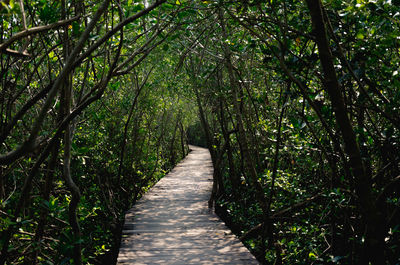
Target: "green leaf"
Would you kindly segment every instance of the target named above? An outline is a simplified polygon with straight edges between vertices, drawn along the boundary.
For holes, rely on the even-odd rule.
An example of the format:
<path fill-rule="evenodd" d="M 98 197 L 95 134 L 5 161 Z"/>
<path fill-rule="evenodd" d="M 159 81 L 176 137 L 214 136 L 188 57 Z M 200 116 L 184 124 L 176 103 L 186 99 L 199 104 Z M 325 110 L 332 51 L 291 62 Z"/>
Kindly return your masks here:
<path fill-rule="evenodd" d="M 309 258 L 313 260 L 314 260 L 318 257 L 312 252 L 309 253 Z"/>
<path fill-rule="evenodd" d="M 138 12 L 144 9 L 144 5 L 140 3 L 140 4 L 135 5 L 132 10 L 134 12 Z"/>
<path fill-rule="evenodd" d="M 72 29 L 73 35 L 78 36 L 80 36 L 81 32 L 80 31 L 80 25 L 77 21 L 73 21 L 72 24 Z"/>

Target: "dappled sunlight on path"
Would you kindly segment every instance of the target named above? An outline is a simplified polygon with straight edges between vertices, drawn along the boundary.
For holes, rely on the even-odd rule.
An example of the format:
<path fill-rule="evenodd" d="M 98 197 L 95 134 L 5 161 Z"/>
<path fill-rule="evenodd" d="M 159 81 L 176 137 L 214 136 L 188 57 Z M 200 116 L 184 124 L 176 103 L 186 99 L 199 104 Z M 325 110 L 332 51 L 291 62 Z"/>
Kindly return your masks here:
<path fill-rule="evenodd" d="M 212 184 L 212 165 L 209 153 L 207 149 L 191 146 L 192 152 L 166 176 L 157 183 L 131 210 L 126 213 L 124 231 L 118 260 L 118 264 L 244 264 L 259 264 L 250 253 L 215 214 L 208 209 L 207 204 Z"/>

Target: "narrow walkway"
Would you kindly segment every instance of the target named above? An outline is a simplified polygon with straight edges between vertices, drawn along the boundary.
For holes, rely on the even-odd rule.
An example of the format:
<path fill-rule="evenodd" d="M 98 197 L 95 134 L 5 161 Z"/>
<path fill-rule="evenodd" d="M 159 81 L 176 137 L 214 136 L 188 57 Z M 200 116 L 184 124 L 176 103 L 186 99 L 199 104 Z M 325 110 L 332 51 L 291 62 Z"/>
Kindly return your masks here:
<path fill-rule="evenodd" d="M 118 264 L 223 264 L 259 264 L 250 253 L 215 214 L 209 211 L 207 203 L 212 186 L 212 164 L 208 150 L 200 147 L 190 146 L 193 151 L 166 176 L 157 183 L 131 210 L 126 213 L 122 241 L 118 259 Z"/>

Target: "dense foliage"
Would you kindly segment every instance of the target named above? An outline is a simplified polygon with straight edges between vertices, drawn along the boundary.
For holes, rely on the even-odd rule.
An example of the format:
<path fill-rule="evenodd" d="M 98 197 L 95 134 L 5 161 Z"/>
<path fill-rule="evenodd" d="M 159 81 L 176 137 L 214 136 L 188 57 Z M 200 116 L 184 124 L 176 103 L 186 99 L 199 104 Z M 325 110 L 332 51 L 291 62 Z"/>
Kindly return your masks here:
<path fill-rule="evenodd" d="M 39 263 L 52 264 L 105 263 L 105 254 L 117 249 L 123 212 L 187 153 L 186 137 L 194 144 L 207 146 L 210 150 L 214 167 L 214 185 L 209 204 L 219 211 L 263 264 L 277 264 L 395 264 L 400 262 L 400 168 L 400 83 L 399 79 L 400 45 L 400 2 L 380 0 L 232 1 L 66 1 L 0 1 L 1 34 L 0 197 L 1 264 Z"/>
<path fill-rule="evenodd" d="M 214 165 L 214 195 L 220 211 L 227 213 L 230 222 L 262 262 L 280 264 L 334 263 L 343 264 L 397 264 L 400 256 L 399 173 L 399 100 L 400 93 L 398 80 L 399 50 L 399 3 L 395 1 L 310 1 L 264 1 L 206 2 L 208 9 L 198 13 L 206 22 L 197 27 L 192 41 L 195 47 L 185 57 L 187 75 L 191 76 L 208 145 L 212 154 Z"/>
<path fill-rule="evenodd" d="M 171 71 L 163 69 L 162 64 L 167 59 L 162 44 L 177 27 L 169 22 L 176 15 L 173 9 L 157 9 L 160 3 L 145 6 L 139 2 L 84 1 L 25 1 L 23 5 L 10 1 L 8 5 L 1 7 L 1 132 L 0 224 L 1 236 L 1 264 L 60 264 L 99 263 L 110 264 L 117 253 L 124 213 L 149 187 L 170 169 L 187 153 L 186 128 L 196 114 L 195 110 L 183 112 L 183 108 L 191 110 L 191 105 L 184 93 L 177 96 Z"/>

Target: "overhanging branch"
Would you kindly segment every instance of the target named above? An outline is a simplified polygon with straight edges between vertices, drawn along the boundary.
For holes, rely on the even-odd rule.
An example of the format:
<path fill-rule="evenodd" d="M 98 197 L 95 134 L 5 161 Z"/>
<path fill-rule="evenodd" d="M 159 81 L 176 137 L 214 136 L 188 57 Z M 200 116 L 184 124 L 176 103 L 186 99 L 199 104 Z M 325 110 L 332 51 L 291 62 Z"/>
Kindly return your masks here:
<path fill-rule="evenodd" d="M 7 48 L 13 43 L 18 40 L 28 36 L 32 35 L 46 31 L 63 26 L 79 19 L 81 17 L 79 16 L 72 17 L 74 18 L 59 21 L 52 24 L 30 28 L 17 33 L 11 37 L 7 40 L 0 44 L 0 53 L 6 53 Z"/>

